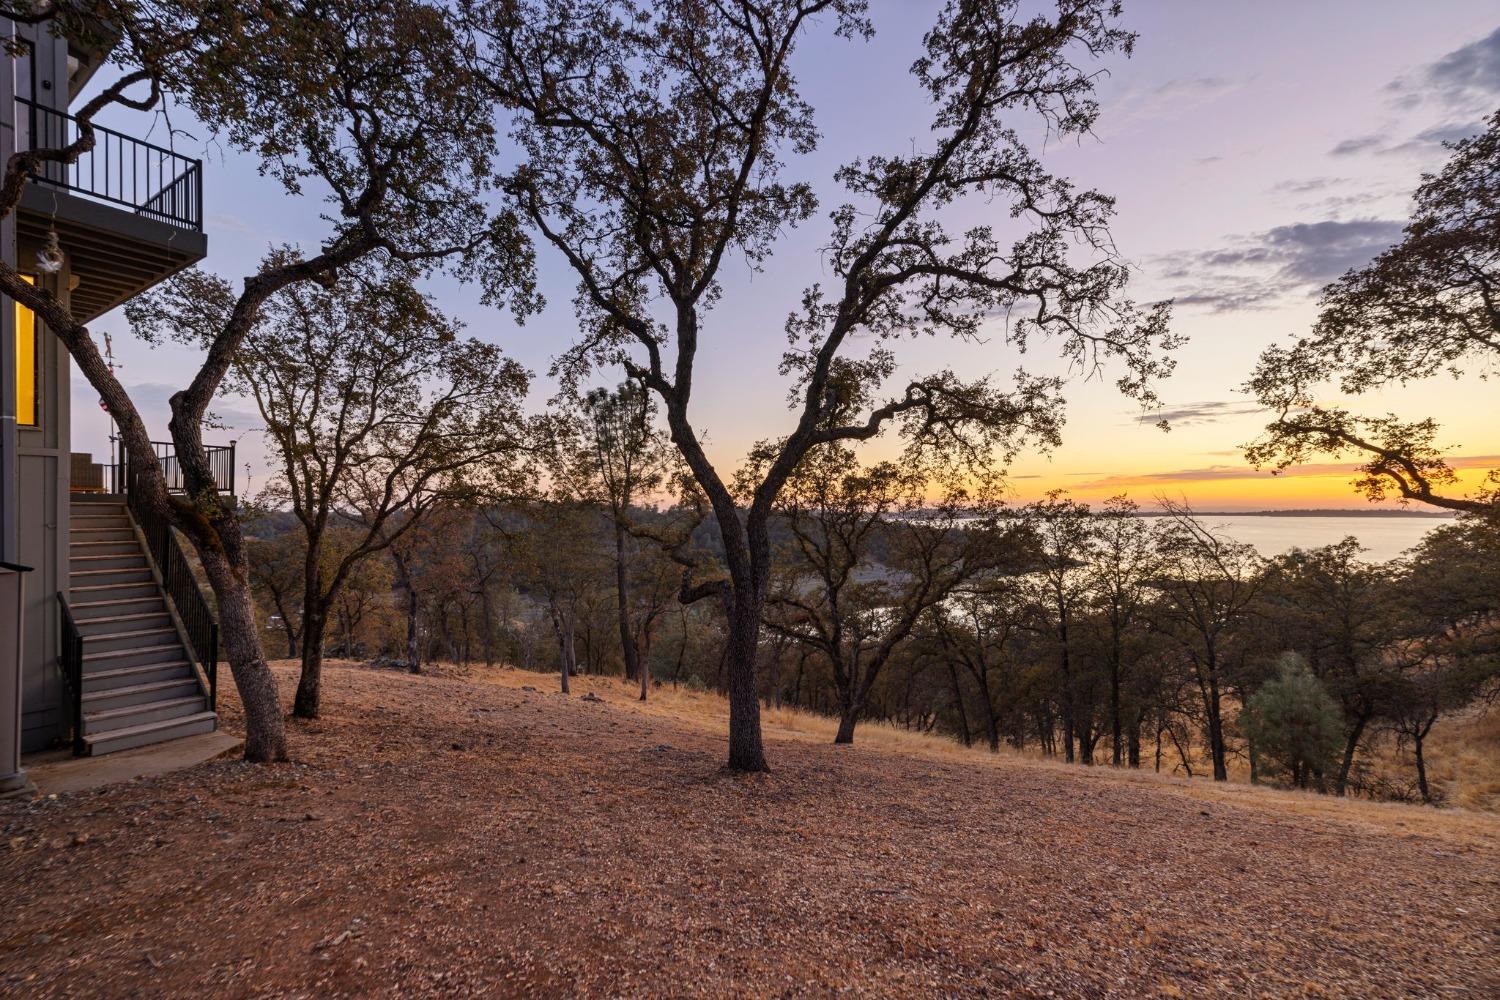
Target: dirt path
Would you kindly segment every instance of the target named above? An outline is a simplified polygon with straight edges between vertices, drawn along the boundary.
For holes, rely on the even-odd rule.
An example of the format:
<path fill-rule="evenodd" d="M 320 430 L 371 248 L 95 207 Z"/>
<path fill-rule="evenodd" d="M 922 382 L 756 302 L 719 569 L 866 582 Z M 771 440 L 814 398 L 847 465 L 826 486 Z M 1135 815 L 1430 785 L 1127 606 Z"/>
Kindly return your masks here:
<path fill-rule="evenodd" d="M 1494 996 L 1500 985 L 1500 838 L 1443 827 L 1383 827 L 1245 795 L 1220 800 L 1023 764 L 999 767 L 794 741 L 773 741 L 774 774 L 735 778 L 720 771 L 721 740 L 701 726 L 543 691 L 339 667 L 328 670 L 325 719 L 292 728 L 295 764 L 265 768 L 218 761 L 179 774 L 33 804 L 0 803 L 0 992 L 13 996 L 678 995 L 1071 996 Z"/>

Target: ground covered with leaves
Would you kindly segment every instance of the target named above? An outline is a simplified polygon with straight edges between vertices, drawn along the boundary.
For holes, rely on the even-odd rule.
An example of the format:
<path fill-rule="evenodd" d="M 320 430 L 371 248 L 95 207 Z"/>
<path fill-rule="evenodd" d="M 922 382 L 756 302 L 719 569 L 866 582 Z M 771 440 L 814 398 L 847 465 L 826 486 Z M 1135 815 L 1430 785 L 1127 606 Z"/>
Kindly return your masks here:
<path fill-rule="evenodd" d="M 291 726 L 295 763 L 265 767 L 220 760 L 172 775 L 51 799 L 1 804 L 0 993 L 17 996 L 824 996 L 1495 996 L 1500 990 L 1500 824 L 1492 816 L 1337 802 L 1246 788 L 1234 794 L 1008 759 L 974 760 L 772 736 L 772 774 L 736 777 L 721 770 L 722 732 L 715 720 L 637 710 L 621 687 L 567 699 L 542 675 L 423 676 L 334 665 L 327 671 L 324 718 Z"/>

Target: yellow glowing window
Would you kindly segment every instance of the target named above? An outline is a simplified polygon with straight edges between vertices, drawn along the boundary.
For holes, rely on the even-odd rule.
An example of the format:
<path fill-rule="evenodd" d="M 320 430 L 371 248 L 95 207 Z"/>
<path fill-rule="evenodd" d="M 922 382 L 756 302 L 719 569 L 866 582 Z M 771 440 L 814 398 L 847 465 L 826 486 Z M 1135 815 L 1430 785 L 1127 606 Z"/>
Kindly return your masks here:
<path fill-rule="evenodd" d="M 38 358 L 35 315 L 30 309 L 18 302 L 15 305 L 17 391 L 17 423 L 22 426 L 36 426 L 38 422 Z M 23 275 L 23 281 L 34 282 L 31 277 Z"/>

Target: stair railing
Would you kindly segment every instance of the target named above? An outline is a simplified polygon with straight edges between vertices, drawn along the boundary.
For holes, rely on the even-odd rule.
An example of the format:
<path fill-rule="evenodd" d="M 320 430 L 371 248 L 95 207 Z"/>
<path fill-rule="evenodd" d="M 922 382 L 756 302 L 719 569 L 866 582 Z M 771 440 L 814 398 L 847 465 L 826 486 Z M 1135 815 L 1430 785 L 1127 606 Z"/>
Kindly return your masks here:
<path fill-rule="evenodd" d="M 74 618 L 65 595 L 59 591 L 57 597 L 60 609 L 60 649 L 58 665 L 64 683 L 71 720 L 73 756 L 84 756 L 85 750 L 82 700 L 83 692 L 83 638 Z"/>
<path fill-rule="evenodd" d="M 146 538 L 149 556 L 157 568 L 164 592 L 173 605 L 187 634 L 191 651 L 203 671 L 209 687 L 209 709 L 216 712 L 217 690 L 217 671 L 220 643 L 220 633 L 213 607 L 201 588 L 171 524 L 141 502 L 133 471 L 126 461 L 126 503 Z"/>

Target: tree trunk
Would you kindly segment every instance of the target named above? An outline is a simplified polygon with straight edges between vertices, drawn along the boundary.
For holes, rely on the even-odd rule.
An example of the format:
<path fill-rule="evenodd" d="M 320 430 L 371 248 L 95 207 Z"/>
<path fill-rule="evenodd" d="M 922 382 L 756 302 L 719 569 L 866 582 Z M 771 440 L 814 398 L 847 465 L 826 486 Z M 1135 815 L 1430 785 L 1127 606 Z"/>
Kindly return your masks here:
<path fill-rule="evenodd" d="M 256 620 L 243 560 L 232 561 L 224 551 L 213 547 L 199 547 L 200 556 L 216 598 L 223 642 L 239 696 L 244 709 L 246 730 L 244 758 L 252 762 L 286 761 L 288 755 L 277 683 L 260 649 Z"/>
<path fill-rule="evenodd" d="M 406 592 L 406 617 L 407 621 L 406 656 L 408 672 L 418 675 L 421 671 L 418 637 L 418 597 L 406 558 L 402 554 L 399 548 L 393 547 L 391 551 L 397 572 L 396 586 Z"/>
<path fill-rule="evenodd" d="M 1348 779 L 1361 736 L 1373 714 L 1367 707 L 1356 717 L 1347 737 L 1339 772 L 1335 787 L 1336 796 L 1345 797 Z"/>
<path fill-rule="evenodd" d="M 852 744 L 858 716 L 858 711 L 851 706 L 847 706 L 842 710 L 834 742 L 836 744 Z"/>
<path fill-rule="evenodd" d="M 644 625 L 643 642 L 636 647 L 640 652 L 638 672 L 640 681 L 639 701 L 643 702 L 647 701 L 651 676 L 650 660 L 653 644 L 653 617 L 648 617 Z"/>
<path fill-rule="evenodd" d="M 949 677 L 959 724 L 961 741 L 964 746 L 968 747 L 972 745 L 972 740 L 961 688 L 956 668 L 950 658 L 947 664 L 949 673 Z"/>
<path fill-rule="evenodd" d="M 757 645 L 761 608 L 759 598 L 738 586 L 729 609 L 729 635 L 726 650 L 727 685 L 730 706 L 728 766 L 733 771 L 762 772 L 769 770 L 764 755 L 760 720 L 759 703 L 755 680 Z"/>
<path fill-rule="evenodd" d="M 304 574 L 302 621 L 303 648 L 301 671 L 294 701 L 293 716 L 305 719 L 317 719 L 319 714 L 322 655 L 328 608 L 325 604 L 320 569 L 320 539 L 314 535 L 310 540 Z"/>
<path fill-rule="evenodd" d="M 421 661 L 419 645 L 418 624 L 419 605 L 417 592 L 408 579 L 406 589 L 407 595 L 407 660 L 409 673 L 415 674 L 421 674 Z"/>
<path fill-rule="evenodd" d="M 278 616 L 281 620 L 288 648 L 287 658 L 292 659 L 298 658 L 299 654 L 298 649 L 297 634 L 285 609 L 283 600 L 280 594 L 273 592 L 273 600 Z"/>
<path fill-rule="evenodd" d="M 321 668 L 323 657 L 323 643 L 327 625 L 326 609 L 318 607 L 309 608 L 305 603 L 303 625 L 303 645 L 300 677 L 294 702 L 293 716 L 305 719 L 315 719 L 320 716 Z"/>
<path fill-rule="evenodd" d="M 480 592 L 481 627 L 483 631 L 483 638 L 482 643 L 486 667 L 494 667 L 494 631 L 492 602 L 488 586 L 483 586 Z"/>
<path fill-rule="evenodd" d="M 869 684 L 856 681 L 851 672 L 847 687 L 841 694 L 840 720 L 834 741 L 835 744 L 852 744 L 858 719 L 862 712 L 868 695 Z"/>
<path fill-rule="evenodd" d="M 1124 750 L 1121 713 L 1121 685 L 1119 656 L 1117 652 L 1111 657 L 1110 692 L 1110 708 L 1112 751 L 1112 766 L 1121 767 Z"/>
<path fill-rule="evenodd" d="M 614 525 L 615 541 L 615 573 L 619 635 L 627 680 L 637 678 L 640 670 L 640 658 L 629 615 L 629 593 L 626 557 L 626 536 L 623 524 L 617 518 Z M 641 700 L 645 700 L 644 689 Z"/>
<path fill-rule="evenodd" d="M 1418 733 L 1413 736 L 1415 762 L 1419 788 L 1424 804 L 1432 804 L 1432 796 L 1427 776 L 1424 753 L 1424 747 L 1425 733 Z"/>
<path fill-rule="evenodd" d="M 1210 673 L 1206 697 L 1206 711 L 1208 726 L 1209 747 L 1213 766 L 1213 776 L 1215 781 L 1227 781 L 1227 751 L 1223 729 L 1221 698 L 1217 677 L 1214 673 Z"/>

